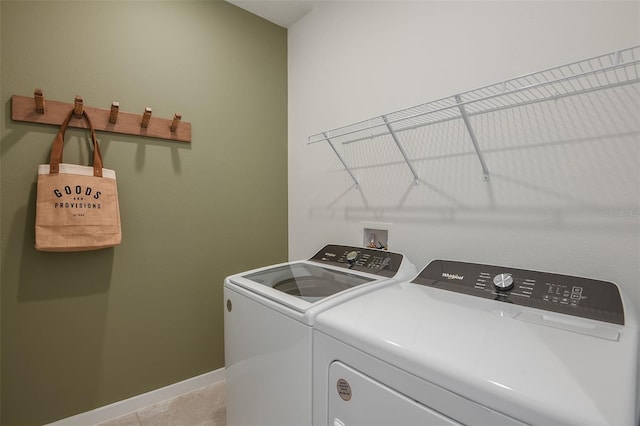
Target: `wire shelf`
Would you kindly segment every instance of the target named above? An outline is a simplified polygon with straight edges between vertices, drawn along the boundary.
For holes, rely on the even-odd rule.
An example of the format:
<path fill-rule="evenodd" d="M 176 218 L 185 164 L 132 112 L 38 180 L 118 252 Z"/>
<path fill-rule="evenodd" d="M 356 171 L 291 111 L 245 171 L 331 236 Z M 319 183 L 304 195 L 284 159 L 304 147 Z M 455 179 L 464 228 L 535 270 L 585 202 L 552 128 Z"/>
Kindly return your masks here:
<path fill-rule="evenodd" d="M 309 144 L 325 141 L 329 143 L 357 185 L 359 183 L 333 144 L 336 143 L 349 144 L 389 135 L 397 145 L 417 181 L 417 177 L 409 159 L 405 155 L 400 139 L 403 133 L 422 127 L 457 120 L 463 120 L 483 170 L 483 179 L 488 180 L 489 174 L 479 147 L 470 121 L 471 117 L 542 102 L 553 101 L 572 96 L 629 85 L 640 82 L 640 45 L 629 48 L 537 72 L 529 74 L 430 102 L 393 112 L 349 125 L 312 135 L 308 139 Z"/>

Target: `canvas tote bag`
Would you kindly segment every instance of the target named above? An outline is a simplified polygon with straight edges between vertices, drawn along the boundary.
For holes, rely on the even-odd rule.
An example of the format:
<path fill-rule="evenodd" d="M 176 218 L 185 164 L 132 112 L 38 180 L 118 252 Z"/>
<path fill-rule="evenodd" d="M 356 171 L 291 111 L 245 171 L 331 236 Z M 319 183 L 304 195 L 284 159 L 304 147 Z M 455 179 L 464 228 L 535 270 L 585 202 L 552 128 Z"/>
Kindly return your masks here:
<path fill-rule="evenodd" d="M 50 158 L 50 164 L 39 165 L 38 170 L 35 236 L 35 249 L 42 251 L 54 251 L 61 252 L 94 250 L 118 245 L 121 241 L 121 228 L 115 171 L 102 168 L 102 159 L 94 128 L 85 110 L 82 115 L 89 125 L 93 146 L 93 166 L 87 166 L 62 163 L 62 159 L 65 131 L 73 114 L 71 110 L 53 141 Z"/>

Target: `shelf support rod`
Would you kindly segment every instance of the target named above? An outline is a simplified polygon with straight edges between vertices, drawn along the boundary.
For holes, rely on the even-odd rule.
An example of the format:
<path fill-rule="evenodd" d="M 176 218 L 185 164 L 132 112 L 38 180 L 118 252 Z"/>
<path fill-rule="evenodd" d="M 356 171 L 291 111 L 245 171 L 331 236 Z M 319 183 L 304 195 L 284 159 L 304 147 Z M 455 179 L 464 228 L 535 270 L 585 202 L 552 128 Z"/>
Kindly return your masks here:
<path fill-rule="evenodd" d="M 400 143 L 398 138 L 395 132 L 388 121 L 386 116 L 383 115 L 382 118 L 393 140 L 400 151 L 413 176 L 415 185 L 418 185 L 419 178 L 414 168 L 405 151 Z"/>
<path fill-rule="evenodd" d="M 483 180 L 488 182 L 489 178 L 489 172 L 478 144 L 477 139 L 474 132 L 468 117 L 463 103 L 460 95 L 455 95 L 455 99 L 460 111 L 461 115 L 470 137 L 482 167 L 483 175 Z"/>
<path fill-rule="evenodd" d="M 359 189 L 359 183 L 358 181 L 346 163 L 333 144 L 333 143 L 325 132 L 323 132 L 323 136 L 324 136 L 326 141 L 327 141 L 342 164 L 343 166 L 349 174 L 355 184 L 357 189 Z"/>

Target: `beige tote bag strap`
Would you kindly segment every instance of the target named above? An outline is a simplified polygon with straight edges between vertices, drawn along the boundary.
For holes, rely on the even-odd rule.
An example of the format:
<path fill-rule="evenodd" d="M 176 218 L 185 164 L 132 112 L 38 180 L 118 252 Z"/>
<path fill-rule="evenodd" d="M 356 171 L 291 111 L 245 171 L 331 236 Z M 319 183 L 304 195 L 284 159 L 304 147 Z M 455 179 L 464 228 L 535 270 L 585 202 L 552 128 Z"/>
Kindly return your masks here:
<path fill-rule="evenodd" d="M 62 163 L 65 132 L 72 117 L 74 110 L 72 109 L 61 126 L 59 131 L 53 141 L 50 158 L 50 174 L 59 174 L 59 164 Z M 92 123 L 85 110 L 83 112 L 83 116 L 89 124 L 93 146 L 93 175 L 97 177 L 102 177 L 102 170 L 103 166 L 102 159 L 95 131 Z"/>

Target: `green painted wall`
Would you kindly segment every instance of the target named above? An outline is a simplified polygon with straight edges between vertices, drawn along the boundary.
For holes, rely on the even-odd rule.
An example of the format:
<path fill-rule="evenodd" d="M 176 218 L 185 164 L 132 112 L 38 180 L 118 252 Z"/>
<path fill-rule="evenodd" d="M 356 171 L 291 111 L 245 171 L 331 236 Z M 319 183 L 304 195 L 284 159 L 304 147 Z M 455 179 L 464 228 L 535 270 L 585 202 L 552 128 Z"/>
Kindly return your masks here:
<path fill-rule="evenodd" d="M 115 2 L 1 1 L 1 245 L 2 425 L 41 424 L 73 415 L 223 367 L 224 363 L 222 297 L 223 277 L 232 273 L 287 259 L 287 61 L 286 30 L 221 1 Z M 141 112 L 150 105 L 154 116 L 169 118 L 177 111 L 193 126 L 193 142 L 188 144 L 99 132 L 105 167 L 117 170 L 124 242 L 116 248 L 84 253 L 44 253 L 34 250 L 34 219 L 37 164 L 46 163 L 56 127 L 15 122 L 10 119 L 11 94 L 31 96 L 35 87 L 43 88 L 47 99 L 71 102 L 76 94 L 83 96 L 86 105 L 106 108 L 116 99 L 122 112 Z M 86 133 L 68 129 L 65 162 L 88 162 Z"/>

